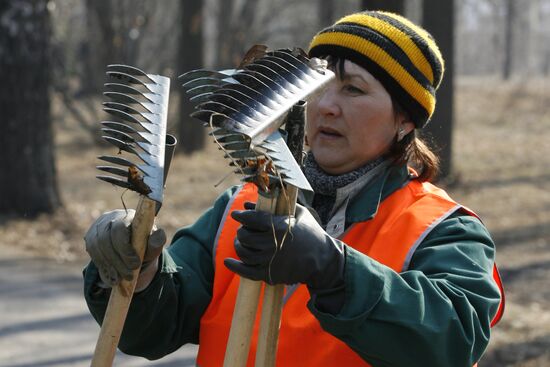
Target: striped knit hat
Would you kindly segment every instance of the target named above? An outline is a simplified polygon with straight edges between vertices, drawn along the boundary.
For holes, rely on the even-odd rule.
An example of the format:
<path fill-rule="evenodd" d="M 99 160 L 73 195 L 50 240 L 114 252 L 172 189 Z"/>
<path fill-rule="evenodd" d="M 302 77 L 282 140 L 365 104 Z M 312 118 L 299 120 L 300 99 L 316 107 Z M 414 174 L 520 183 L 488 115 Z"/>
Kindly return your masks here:
<path fill-rule="evenodd" d="M 435 92 L 441 81 L 444 70 L 444 60 L 433 38 L 427 31 L 401 16 L 391 13 L 379 11 L 365 11 L 344 17 L 331 26 L 318 33 L 311 41 L 309 52 L 310 57 L 336 56 L 347 59 L 363 67 L 379 80 L 390 94 L 410 116 L 417 128 L 422 128 L 427 124 L 435 108 Z"/>

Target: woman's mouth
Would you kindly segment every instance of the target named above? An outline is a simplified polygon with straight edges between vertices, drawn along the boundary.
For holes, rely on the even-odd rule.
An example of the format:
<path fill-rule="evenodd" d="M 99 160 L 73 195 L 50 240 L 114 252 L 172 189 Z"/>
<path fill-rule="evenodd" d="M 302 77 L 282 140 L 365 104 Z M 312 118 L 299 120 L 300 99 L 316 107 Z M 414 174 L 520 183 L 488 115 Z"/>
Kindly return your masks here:
<path fill-rule="evenodd" d="M 319 130 L 319 135 L 323 138 L 328 138 L 332 139 L 342 137 L 342 134 L 341 134 L 336 130 L 329 127 L 320 127 Z"/>

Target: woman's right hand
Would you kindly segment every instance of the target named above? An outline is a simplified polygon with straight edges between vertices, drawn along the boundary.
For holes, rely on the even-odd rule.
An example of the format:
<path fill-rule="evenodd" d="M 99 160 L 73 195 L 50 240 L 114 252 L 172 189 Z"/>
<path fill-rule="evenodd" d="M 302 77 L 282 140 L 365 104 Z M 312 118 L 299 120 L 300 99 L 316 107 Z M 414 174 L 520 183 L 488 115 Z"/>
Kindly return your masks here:
<path fill-rule="evenodd" d="M 152 279 L 150 268 L 154 265 L 157 265 L 158 259 L 166 242 L 166 236 L 164 230 L 154 227 L 149 238 L 147 248 L 142 265 L 138 255 L 131 244 L 131 223 L 135 214 L 135 210 L 115 210 L 102 214 L 89 228 L 84 238 L 87 252 L 98 269 L 101 280 L 104 284 L 112 287 L 120 283 L 120 279 L 131 280 L 133 271 L 142 266 L 141 274 L 147 274 L 148 281 L 145 285 L 139 278 L 136 290 L 144 288 Z"/>

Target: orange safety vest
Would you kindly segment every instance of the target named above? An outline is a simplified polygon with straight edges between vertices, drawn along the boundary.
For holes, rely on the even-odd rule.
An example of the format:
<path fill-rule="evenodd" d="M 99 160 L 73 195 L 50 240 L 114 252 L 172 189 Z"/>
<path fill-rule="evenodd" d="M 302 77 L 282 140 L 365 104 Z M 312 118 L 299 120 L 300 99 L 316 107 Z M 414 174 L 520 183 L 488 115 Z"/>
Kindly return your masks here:
<path fill-rule="evenodd" d="M 369 221 L 353 224 L 340 239 L 350 246 L 398 272 L 405 271 L 416 248 L 434 227 L 458 209 L 462 209 L 472 214 L 469 210 L 457 204 L 442 190 L 428 183 L 423 183 L 413 180 L 404 187 L 393 193 L 381 203 L 375 217 Z M 231 218 L 229 213 L 234 210 L 243 210 L 245 201 L 255 202 L 257 198 L 257 190 L 254 184 L 245 184 L 228 204 L 218 232 L 214 256 L 215 273 L 212 299 L 201 320 L 200 327 L 199 350 L 196 363 L 201 367 L 222 366 L 230 329 L 239 282 L 239 277 L 227 269 L 223 264 L 223 260 L 228 257 L 237 258 L 234 248 L 234 240 L 240 224 Z M 282 314 L 277 355 L 277 366 L 371 366 L 342 341 L 322 330 L 318 321 L 308 310 L 306 306 L 310 296 L 306 286 L 300 284 L 285 302 Z M 255 323 L 247 366 L 253 366 L 257 340 L 259 320 L 261 313 L 261 300 Z M 500 279 L 495 267 L 495 279 L 503 295 Z M 504 297 L 494 322 L 498 321 L 502 312 Z"/>

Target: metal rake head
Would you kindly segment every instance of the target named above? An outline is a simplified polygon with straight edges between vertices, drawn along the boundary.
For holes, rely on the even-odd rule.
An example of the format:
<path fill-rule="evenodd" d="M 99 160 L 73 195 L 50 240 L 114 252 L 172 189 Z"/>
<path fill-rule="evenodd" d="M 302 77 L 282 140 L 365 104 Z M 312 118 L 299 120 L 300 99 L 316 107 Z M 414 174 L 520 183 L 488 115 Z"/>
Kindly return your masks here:
<path fill-rule="evenodd" d="M 107 121 L 102 121 L 102 131 L 104 139 L 119 149 L 119 155 L 114 156 L 106 155 L 97 158 L 112 165 L 101 165 L 96 168 L 116 176 L 97 175 L 98 179 L 135 191 L 162 204 L 165 172 L 165 155 L 167 115 L 170 79 L 163 76 L 147 74 L 139 69 L 125 65 L 108 65 L 106 74 L 110 80 L 105 85 L 104 96 L 109 100 L 103 103 L 104 110 L 115 119 Z M 129 153 L 138 160 L 130 160 L 123 157 L 122 151 Z M 175 145 L 175 141 L 168 141 L 169 145 Z"/>
<path fill-rule="evenodd" d="M 196 111 L 191 115 L 213 128 L 211 134 L 233 163 L 240 167 L 239 172 L 244 173 L 244 180 L 259 182 L 281 180 L 302 189 L 311 190 L 310 186 L 288 149 L 279 130 L 290 110 L 296 103 L 310 99 L 335 77 L 334 73 L 326 68 L 326 64 L 323 60 L 307 58 L 301 49 L 283 49 L 266 52 L 262 55 L 255 54 L 249 61 L 241 64 L 242 68 L 218 71 L 204 70 L 194 70 L 180 76 L 184 89 L 192 102 L 196 103 Z"/>

